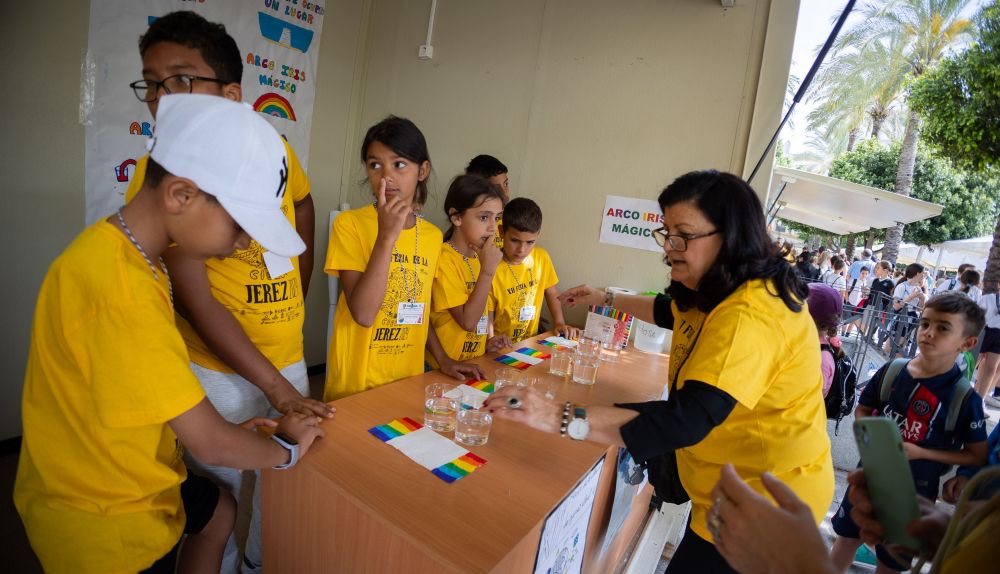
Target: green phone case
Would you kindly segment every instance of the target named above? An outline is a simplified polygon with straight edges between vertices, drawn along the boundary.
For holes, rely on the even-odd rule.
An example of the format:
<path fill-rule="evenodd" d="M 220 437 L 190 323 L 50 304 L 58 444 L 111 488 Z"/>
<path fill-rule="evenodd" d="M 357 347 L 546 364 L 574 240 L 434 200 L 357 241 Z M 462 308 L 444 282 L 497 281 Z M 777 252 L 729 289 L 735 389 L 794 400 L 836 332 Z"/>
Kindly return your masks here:
<path fill-rule="evenodd" d="M 876 519 L 884 525 L 888 542 L 913 549 L 920 549 L 922 543 L 907 534 L 906 527 L 910 522 L 919 517 L 919 511 L 914 482 L 898 429 L 894 422 L 884 417 L 866 417 L 854 421 L 853 429 Z"/>

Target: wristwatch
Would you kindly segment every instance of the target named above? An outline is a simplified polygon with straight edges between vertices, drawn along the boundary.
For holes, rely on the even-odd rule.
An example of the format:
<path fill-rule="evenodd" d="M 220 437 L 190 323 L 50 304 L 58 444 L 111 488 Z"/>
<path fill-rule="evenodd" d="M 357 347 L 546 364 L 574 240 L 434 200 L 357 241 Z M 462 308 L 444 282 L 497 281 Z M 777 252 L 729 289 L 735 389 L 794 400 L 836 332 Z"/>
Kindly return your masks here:
<path fill-rule="evenodd" d="M 299 458 L 299 445 L 295 439 L 283 433 L 278 432 L 271 435 L 271 439 L 276 442 L 289 452 L 290 458 L 288 462 L 283 464 L 274 466 L 273 469 L 281 470 L 293 467 L 297 462 Z"/>
<path fill-rule="evenodd" d="M 567 431 L 568 436 L 574 440 L 584 440 L 588 437 L 590 430 L 590 424 L 587 418 L 586 408 L 581 405 L 574 405 L 572 411 L 572 417 L 568 424 Z"/>

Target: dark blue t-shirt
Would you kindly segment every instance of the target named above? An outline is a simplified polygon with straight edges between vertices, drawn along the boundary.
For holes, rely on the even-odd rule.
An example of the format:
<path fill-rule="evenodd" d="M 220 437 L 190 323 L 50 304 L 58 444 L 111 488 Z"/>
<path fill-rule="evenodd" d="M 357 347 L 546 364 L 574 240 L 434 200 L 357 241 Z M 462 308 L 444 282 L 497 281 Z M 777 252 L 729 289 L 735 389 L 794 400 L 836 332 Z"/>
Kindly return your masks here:
<path fill-rule="evenodd" d="M 986 429 L 982 403 L 974 392 L 970 394 L 958 416 L 953 436 L 948 437 L 945 428 L 955 383 L 959 380 L 961 373 L 956 365 L 946 374 L 915 380 L 904 366 L 891 387 L 888 405 L 879 405 L 879 382 L 890 363 L 886 363 L 874 375 L 861 393 L 859 404 L 876 410 L 876 414 L 890 418 L 896 423 L 904 442 L 909 442 L 925 448 L 937 450 L 960 450 L 964 444 L 986 441 Z M 925 496 L 935 497 L 937 493 L 938 478 L 949 470 L 951 465 L 923 459 L 909 461 L 918 492 Z"/>

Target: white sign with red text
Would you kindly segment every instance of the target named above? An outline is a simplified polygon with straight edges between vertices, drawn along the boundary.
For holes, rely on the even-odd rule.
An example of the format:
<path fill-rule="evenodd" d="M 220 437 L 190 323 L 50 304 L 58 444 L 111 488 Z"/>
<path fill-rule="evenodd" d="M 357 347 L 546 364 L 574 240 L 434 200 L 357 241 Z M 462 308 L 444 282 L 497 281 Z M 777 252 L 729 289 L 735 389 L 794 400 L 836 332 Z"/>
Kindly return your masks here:
<path fill-rule="evenodd" d="M 607 195 L 605 203 L 600 236 L 600 242 L 662 253 L 662 249 L 655 241 L 651 232 L 663 226 L 662 213 L 657 202 L 652 200 Z"/>

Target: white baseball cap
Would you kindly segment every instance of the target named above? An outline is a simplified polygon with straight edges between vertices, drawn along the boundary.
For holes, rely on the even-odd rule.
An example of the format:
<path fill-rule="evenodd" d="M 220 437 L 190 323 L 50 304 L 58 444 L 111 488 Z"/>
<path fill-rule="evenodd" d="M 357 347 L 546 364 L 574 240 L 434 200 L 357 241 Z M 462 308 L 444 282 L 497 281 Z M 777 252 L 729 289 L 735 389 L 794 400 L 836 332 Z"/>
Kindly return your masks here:
<path fill-rule="evenodd" d="M 273 127 L 247 104 L 234 102 L 218 96 L 198 94 L 173 94 L 160 97 L 154 133 L 148 144 L 151 158 L 171 174 L 191 180 L 203 191 L 214 196 L 236 222 L 255 240 L 269 251 L 284 257 L 294 257 L 305 251 L 305 245 L 281 210 L 282 199 L 286 191 L 288 172 L 288 161 L 283 141 Z"/>

